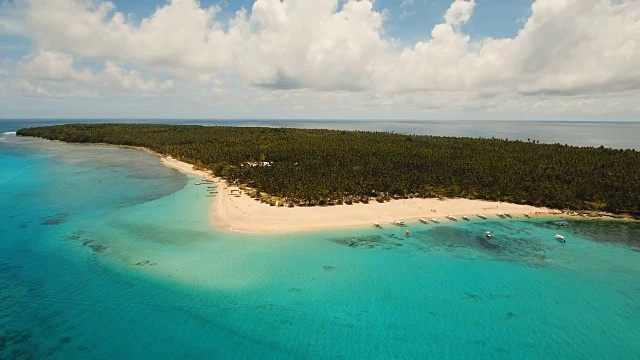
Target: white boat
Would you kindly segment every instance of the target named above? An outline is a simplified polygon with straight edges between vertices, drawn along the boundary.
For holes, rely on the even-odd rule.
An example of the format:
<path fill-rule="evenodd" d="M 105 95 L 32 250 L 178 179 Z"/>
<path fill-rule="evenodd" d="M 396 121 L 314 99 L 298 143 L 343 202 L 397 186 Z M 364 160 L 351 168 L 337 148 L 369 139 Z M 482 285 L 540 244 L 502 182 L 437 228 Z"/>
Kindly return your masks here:
<path fill-rule="evenodd" d="M 556 234 L 554 237 L 558 240 L 562 242 L 566 242 L 565 237 L 559 234 Z"/>
<path fill-rule="evenodd" d="M 393 225 L 400 226 L 405 226 L 406 224 L 402 221 L 395 221 L 394 220 Z"/>
<path fill-rule="evenodd" d="M 483 219 L 487 219 L 487 217 L 485 215 L 481 214 L 479 214 L 475 215 Z"/>
<path fill-rule="evenodd" d="M 490 231 L 486 231 L 484 235 L 488 238 L 494 237 L 493 236 L 493 235 Z"/>
<path fill-rule="evenodd" d="M 439 223 L 439 221 L 434 218 L 432 218 L 429 220 L 435 223 Z"/>
<path fill-rule="evenodd" d="M 420 217 L 419 221 L 425 224 L 428 224 L 429 221 L 427 219 L 421 218 Z"/>
<path fill-rule="evenodd" d="M 462 219 L 466 221 L 470 221 L 469 217 L 465 216 L 462 216 Z"/>
<path fill-rule="evenodd" d="M 453 216 L 449 215 L 447 215 L 446 218 L 449 219 L 453 221 L 457 221 L 457 218 Z"/>
<path fill-rule="evenodd" d="M 378 223 L 377 222 L 373 224 L 374 227 L 382 229 L 382 226 Z"/>

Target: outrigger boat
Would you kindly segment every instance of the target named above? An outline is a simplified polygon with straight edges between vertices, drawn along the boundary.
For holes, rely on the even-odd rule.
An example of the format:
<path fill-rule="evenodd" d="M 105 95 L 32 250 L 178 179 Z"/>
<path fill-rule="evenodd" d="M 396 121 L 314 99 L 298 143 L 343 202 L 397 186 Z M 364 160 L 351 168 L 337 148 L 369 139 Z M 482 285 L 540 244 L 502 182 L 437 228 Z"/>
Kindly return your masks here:
<path fill-rule="evenodd" d="M 382 226 L 378 223 L 374 223 L 373 226 L 377 228 L 382 229 Z"/>
<path fill-rule="evenodd" d="M 421 223 L 428 224 L 429 221 L 427 219 L 421 218 L 419 220 Z"/>
<path fill-rule="evenodd" d="M 434 218 L 430 219 L 430 221 L 434 222 L 435 223 L 439 223 L 439 221 Z"/>
<path fill-rule="evenodd" d="M 457 221 L 457 218 L 453 216 L 449 215 L 447 215 L 446 218 L 449 219 L 453 221 Z"/>
<path fill-rule="evenodd" d="M 505 216 L 505 214 L 501 213 L 496 213 L 497 216 L 501 218 L 504 218 Z"/>
<path fill-rule="evenodd" d="M 358 242 L 357 238 L 353 238 L 349 240 L 348 239 L 347 244 L 350 246 L 354 246 L 358 244 Z"/>
<path fill-rule="evenodd" d="M 398 221 L 394 221 L 393 224 L 394 225 L 404 227 L 402 226 L 406 226 L 406 224 L 402 221 L 396 220 Z"/>
<path fill-rule="evenodd" d="M 484 215 L 482 214 L 478 214 L 475 216 L 482 218 L 482 219 L 486 219 L 488 218 Z"/>
<path fill-rule="evenodd" d="M 465 216 L 462 216 L 462 219 L 466 221 L 470 221 L 469 217 Z"/>
<path fill-rule="evenodd" d="M 494 237 L 493 236 L 493 235 L 490 231 L 486 231 L 484 235 L 488 238 Z"/>
<path fill-rule="evenodd" d="M 513 217 L 508 213 L 504 213 L 504 216 L 511 218 Z"/>

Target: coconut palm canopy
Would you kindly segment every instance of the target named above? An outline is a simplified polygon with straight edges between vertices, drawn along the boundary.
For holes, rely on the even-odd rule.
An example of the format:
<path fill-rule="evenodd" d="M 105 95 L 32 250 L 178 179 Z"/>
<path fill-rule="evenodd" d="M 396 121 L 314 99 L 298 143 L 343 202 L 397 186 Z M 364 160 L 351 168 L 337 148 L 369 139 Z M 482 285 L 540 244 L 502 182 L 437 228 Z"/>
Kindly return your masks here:
<path fill-rule="evenodd" d="M 217 175 L 270 195 L 308 204 L 322 204 L 333 200 L 366 199 L 383 195 L 387 197 L 461 197 L 581 210 L 604 210 L 615 213 L 640 213 L 640 151 L 571 146 L 558 144 L 541 144 L 535 141 L 512 141 L 504 139 L 483 139 L 423 136 L 381 132 L 278 128 L 131 124 L 77 124 L 21 129 L 17 135 L 34 136 L 71 142 L 86 142 L 141 146 L 212 171 Z"/>

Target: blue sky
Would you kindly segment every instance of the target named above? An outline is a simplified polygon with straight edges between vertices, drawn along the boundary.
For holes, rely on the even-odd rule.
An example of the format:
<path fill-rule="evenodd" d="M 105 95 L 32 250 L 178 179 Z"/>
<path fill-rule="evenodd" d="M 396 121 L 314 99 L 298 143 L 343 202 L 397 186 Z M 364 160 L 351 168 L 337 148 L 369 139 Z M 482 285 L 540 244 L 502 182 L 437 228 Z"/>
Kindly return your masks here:
<path fill-rule="evenodd" d="M 419 0 L 407 1 L 404 5 L 402 0 L 379 0 L 374 4 L 379 11 L 386 11 L 387 17 L 385 30 L 387 35 L 396 39 L 403 44 L 410 44 L 422 39 L 430 37 L 430 33 L 434 26 L 442 21 L 443 15 L 450 5 L 450 1 L 436 0 Z M 486 37 L 513 37 L 522 26 L 523 20 L 530 15 L 530 11 L 533 0 L 479 0 L 476 7 L 474 17 L 465 27 L 465 31 L 470 35 L 477 38 Z M 167 0 L 113 0 L 118 11 L 133 15 L 134 19 L 141 19 L 151 16 L 157 8 L 166 4 Z M 11 35 L 0 35 L 0 46 L 5 56 L 15 59 L 21 58 L 34 48 L 34 44 L 28 37 Z M 219 6 L 222 11 L 219 17 L 223 21 L 233 18 L 237 10 L 244 8 L 250 11 L 253 5 L 254 0 L 234 0 L 230 1 L 210 0 L 200 0 L 201 7 Z"/>
<path fill-rule="evenodd" d="M 402 0 L 377 0 L 374 6 L 379 10 L 386 10 L 388 14 L 386 30 L 389 36 L 397 38 L 406 43 L 414 42 L 429 36 L 431 31 L 436 24 L 442 21 L 442 17 L 451 3 L 450 1 L 436 0 L 420 0 L 406 1 L 404 6 Z M 468 23 L 466 28 L 469 34 L 475 37 L 513 37 L 522 25 L 522 21 L 530 15 L 530 11 L 533 0 L 478 0 L 473 20 Z M 114 2 L 119 10 L 125 13 L 135 14 L 139 18 L 147 17 L 153 13 L 157 7 L 166 4 L 165 0 L 138 0 L 134 1 L 116 0 Z M 239 8 L 244 8 L 250 11 L 253 5 L 254 0 L 230 0 L 226 1 L 212 0 L 203 0 L 199 2 L 204 7 L 216 5 L 223 10 L 222 18 L 231 18 Z"/>
<path fill-rule="evenodd" d="M 403 8 L 401 1 L 386 0 L 377 2 L 379 7 L 389 9 L 390 13 L 388 26 L 387 30 L 390 36 L 396 37 L 408 42 L 413 42 L 430 36 L 430 32 L 436 24 L 442 21 L 442 16 L 451 4 L 447 1 L 429 0 L 415 0 Z M 477 1 L 473 19 L 465 27 L 465 32 L 474 37 L 514 37 L 522 25 L 522 20 L 529 16 L 532 0 L 514 0 L 508 1 L 498 0 Z"/>
<path fill-rule="evenodd" d="M 0 105 L 4 110 L 0 117 L 80 117 L 263 118 L 498 119 L 562 119 L 637 120 L 640 109 L 635 100 L 640 94 L 640 2 L 635 0 L 412 0 L 225 0 L 114 0 L 110 3 L 102 0 L 0 0 Z M 212 6 L 220 7 L 215 15 L 205 12 Z M 247 16 L 238 18 L 235 13 L 244 7 Z"/>

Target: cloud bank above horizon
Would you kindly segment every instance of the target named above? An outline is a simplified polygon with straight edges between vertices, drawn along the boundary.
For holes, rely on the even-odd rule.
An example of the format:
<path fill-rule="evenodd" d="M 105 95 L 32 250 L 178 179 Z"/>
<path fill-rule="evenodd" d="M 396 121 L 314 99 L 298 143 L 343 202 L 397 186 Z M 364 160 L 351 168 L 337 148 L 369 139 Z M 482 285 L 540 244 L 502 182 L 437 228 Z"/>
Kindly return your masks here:
<path fill-rule="evenodd" d="M 82 103 L 107 104 L 120 108 L 105 116 L 158 116 L 148 107 L 155 106 L 170 117 L 246 117 L 479 118 L 637 119 L 640 109 L 640 0 L 535 0 L 514 37 L 497 38 L 476 36 L 464 32 L 478 5 L 475 0 L 447 0 L 450 5 L 428 37 L 408 45 L 384 31 L 390 12 L 378 8 L 372 0 L 256 0 L 250 9 L 241 8 L 229 16 L 222 16 L 221 6 L 204 6 L 196 0 L 173 0 L 161 3 L 150 15 L 140 17 L 121 12 L 113 2 L 92 0 L 17 0 L 0 4 L 0 36 L 24 38 L 34 44 L 28 53 L 20 57 L 0 59 L 0 102 L 9 105 L 11 115 L 33 116 L 33 106 L 84 115 Z"/>

